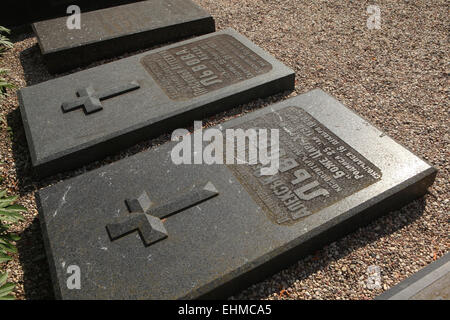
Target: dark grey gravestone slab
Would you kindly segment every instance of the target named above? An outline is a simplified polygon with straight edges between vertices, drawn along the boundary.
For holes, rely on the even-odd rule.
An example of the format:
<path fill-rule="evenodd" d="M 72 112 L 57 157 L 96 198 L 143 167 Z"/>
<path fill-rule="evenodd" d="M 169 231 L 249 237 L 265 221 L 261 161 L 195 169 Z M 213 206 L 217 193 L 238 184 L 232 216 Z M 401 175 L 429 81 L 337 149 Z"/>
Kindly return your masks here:
<path fill-rule="evenodd" d="M 85 13 L 81 13 L 81 29 L 69 30 L 66 25 L 68 17 L 63 17 L 35 23 L 33 25 L 44 60 L 50 72 L 54 73 L 66 71 L 77 67 L 86 65 L 94 61 L 149 47 L 153 45 L 180 39 L 184 37 L 206 34 L 215 31 L 215 24 L 213 18 L 205 11 L 189 0 L 150 0 Z"/>
<path fill-rule="evenodd" d="M 316 90 L 224 123 L 220 128 L 261 128 L 280 129 L 280 169 L 275 176 L 258 176 L 258 165 L 174 165 L 170 156 L 174 141 L 41 190 L 36 195 L 56 296 L 65 299 L 164 299 L 187 298 L 223 298 L 279 270 L 363 224 L 424 194 L 435 178 L 436 170 L 322 91 Z M 81 290 L 69 290 L 66 285 L 68 265 L 78 265 L 81 273 Z"/>
<path fill-rule="evenodd" d="M 376 300 L 450 300 L 450 255 L 448 252 L 445 256 L 434 262 L 400 283 L 377 297 Z"/>
<path fill-rule="evenodd" d="M 256 99 L 294 88 L 295 73 L 232 29 L 222 31 L 171 45 L 22 89 L 19 93 L 20 108 L 33 164 L 37 174 L 42 176 L 74 168 L 130 146 L 140 141 L 188 124 L 193 121 Z"/>
<path fill-rule="evenodd" d="M 2 0 L 2 6 L 0 12 L 0 24 L 9 27 L 14 27 L 46 19 L 64 16 L 67 16 L 67 8 L 71 5 L 75 5 L 79 6 L 82 12 L 91 11 L 114 6 L 121 5 L 142 0 L 69 0 Z"/>

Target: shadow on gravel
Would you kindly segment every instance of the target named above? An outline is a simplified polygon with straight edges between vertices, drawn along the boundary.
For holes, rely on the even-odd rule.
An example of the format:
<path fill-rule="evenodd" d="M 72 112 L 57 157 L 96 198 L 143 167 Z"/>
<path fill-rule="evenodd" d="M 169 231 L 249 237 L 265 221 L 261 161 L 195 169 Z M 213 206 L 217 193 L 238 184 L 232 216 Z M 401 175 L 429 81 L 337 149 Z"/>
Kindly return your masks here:
<path fill-rule="evenodd" d="M 34 37 L 33 31 L 32 30 L 31 25 L 23 25 L 21 26 L 8 28 L 10 29 L 10 33 L 8 37 L 11 42 L 15 44 L 26 39 Z"/>
<path fill-rule="evenodd" d="M 9 128 L 10 128 L 10 137 L 12 144 L 11 150 L 15 165 L 18 186 L 18 194 L 22 196 L 34 190 L 32 175 L 31 160 L 21 117 L 20 110 L 16 108 L 6 116 L 6 120 Z"/>
<path fill-rule="evenodd" d="M 35 218 L 33 222 L 21 235 L 21 240 L 17 241 L 17 246 L 19 254 L 19 260 L 23 271 L 23 275 L 25 298 L 35 300 L 50 299 L 54 299 L 53 291 L 48 264 L 43 242 L 39 220 L 39 218 Z"/>
<path fill-rule="evenodd" d="M 39 46 L 36 42 L 34 45 L 19 52 L 19 56 L 20 64 L 22 65 L 24 73 L 24 78 L 26 82 L 26 86 L 29 86 L 43 82 L 54 78 L 47 70 L 44 64 L 43 59 L 41 55 Z M 30 40 L 35 37 L 34 33 L 32 31 L 31 26 L 21 26 L 21 27 L 13 29 L 10 36 L 10 41 L 17 46 L 17 44 L 25 40 Z"/>
<path fill-rule="evenodd" d="M 42 57 L 38 43 L 20 52 L 20 61 L 24 71 L 24 76 L 27 86 L 31 86 L 54 78 L 47 70 Z"/>
<path fill-rule="evenodd" d="M 259 283 L 255 284 L 239 293 L 234 295 L 231 299 L 264 299 L 274 294 L 279 294 L 282 290 L 293 286 L 295 282 L 300 281 L 319 271 L 326 272 L 331 272 L 327 268 L 330 264 L 348 255 L 354 251 L 409 225 L 415 221 L 423 215 L 426 204 L 426 198 L 422 197 L 410 203 L 398 210 L 390 212 L 349 234 L 325 246 L 321 249 L 294 264 Z M 360 261 L 352 261 L 355 265 L 359 265 Z M 384 291 L 378 288 L 377 295 Z M 369 253 L 374 259 L 376 258 L 374 253 Z M 312 296 L 315 292 L 309 292 Z M 276 283 L 276 288 L 272 285 Z"/>

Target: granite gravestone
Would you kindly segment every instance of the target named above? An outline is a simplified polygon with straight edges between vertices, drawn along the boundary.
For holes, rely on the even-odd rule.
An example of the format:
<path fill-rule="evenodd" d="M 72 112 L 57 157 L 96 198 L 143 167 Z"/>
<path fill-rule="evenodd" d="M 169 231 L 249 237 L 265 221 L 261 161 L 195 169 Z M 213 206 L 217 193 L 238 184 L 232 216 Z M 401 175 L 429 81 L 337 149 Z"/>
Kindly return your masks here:
<path fill-rule="evenodd" d="M 86 65 L 94 61 L 115 56 L 140 49 L 190 36 L 206 34 L 215 31 L 214 19 L 205 11 L 189 0 L 154 0 L 139 2 L 80 14 L 81 29 L 67 29 L 67 17 L 63 17 L 35 23 L 33 25 L 44 60 L 50 72 L 54 73 L 66 71 L 77 67 Z"/>
<path fill-rule="evenodd" d="M 11 27 L 19 26 L 38 21 L 56 17 L 67 16 L 67 8 L 72 5 L 76 5 L 80 7 L 81 11 L 84 12 L 125 4 L 142 0 L 69 0 L 2 0 L 2 6 L 0 12 L 0 25 Z"/>
<path fill-rule="evenodd" d="M 279 170 L 272 176 L 259 176 L 260 165 L 240 164 L 174 164 L 170 155 L 180 142 L 171 142 L 41 190 L 36 194 L 38 208 L 56 296 L 63 299 L 144 299 L 223 298 L 275 272 L 363 224 L 424 194 L 435 178 L 436 170 L 322 91 L 315 90 L 224 123 L 220 130 L 253 128 L 279 129 Z M 80 271 L 81 290 L 71 290 L 67 288 L 68 266 L 77 266 Z M 195 133 L 187 137 L 195 140 Z"/>
<path fill-rule="evenodd" d="M 250 101 L 294 88 L 295 73 L 232 29 L 222 31 L 171 45 L 22 89 L 19 93 L 20 108 L 33 164 L 37 174 L 42 176 L 74 168 L 130 146 L 144 139 L 153 137 L 214 113 L 225 110 Z"/>

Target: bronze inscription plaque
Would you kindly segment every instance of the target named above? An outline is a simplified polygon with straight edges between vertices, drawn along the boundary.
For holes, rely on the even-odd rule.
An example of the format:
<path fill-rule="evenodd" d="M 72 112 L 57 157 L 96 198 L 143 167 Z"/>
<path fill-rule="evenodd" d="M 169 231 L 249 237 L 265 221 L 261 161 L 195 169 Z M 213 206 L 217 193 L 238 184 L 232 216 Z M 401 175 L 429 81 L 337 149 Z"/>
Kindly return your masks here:
<path fill-rule="evenodd" d="M 168 96 L 173 100 L 187 100 L 230 85 L 267 73 L 273 66 L 232 36 L 223 34 L 214 36 L 148 55 L 142 58 L 142 62 L 148 72 Z"/>
<path fill-rule="evenodd" d="M 288 107 L 279 111 L 270 113 L 240 125 L 236 128 L 246 129 L 267 129 L 270 136 L 270 129 L 279 129 L 279 169 L 275 175 L 269 176 L 260 176 L 261 164 L 250 165 L 246 164 L 228 165 L 233 173 L 262 208 L 273 222 L 284 225 L 290 225 L 308 216 L 349 196 L 381 179 L 381 170 L 339 138 L 304 110 L 296 107 Z M 248 143 L 245 151 L 248 155 Z"/>

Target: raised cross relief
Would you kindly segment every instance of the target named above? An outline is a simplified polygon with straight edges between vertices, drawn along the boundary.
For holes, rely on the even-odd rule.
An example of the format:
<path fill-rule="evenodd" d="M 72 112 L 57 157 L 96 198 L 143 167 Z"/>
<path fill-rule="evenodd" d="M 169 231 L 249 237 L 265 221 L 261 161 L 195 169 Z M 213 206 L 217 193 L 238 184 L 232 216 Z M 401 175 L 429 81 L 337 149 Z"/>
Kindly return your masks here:
<path fill-rule="evenodd" d="M 136 199 L 129 199 L 125 200 L 130 215 L 127 217 L 106 225 L 106 228 L 111 239 L 113 241 L 136 231 L 138 232 L 145 246 L 148 246 L 168 237 L 168 232 L 164 226 L 163 219 L 187 209 L 218 195 L 218 191 L 210 181 L 199 186 L 195 187 L 190 191 L 163 204 L 159 205 L 154 205 L 145 191 Z"/>
<path fill-rule="evenodd" d="M 78 98 L 75 100 L 62 103 L 62 109 L 64 113 L 69 112 L 75 110 L 79 108 L 83 108 L 85 114 L 89 114 L 97 112 L 103 109 L 101 101 L 121 95 L 140 88 L 140 86 L 137 81 L 132 81 L 132 82 L 119 86 L 101 91 L 95 91 L 93 87 L 90 86 L 77 90 L 77 94 Z"/>

